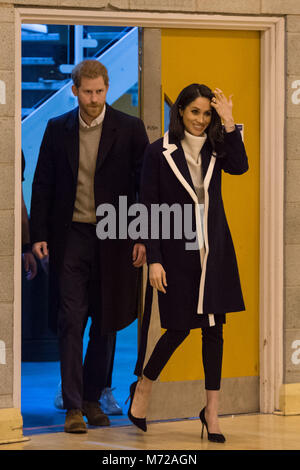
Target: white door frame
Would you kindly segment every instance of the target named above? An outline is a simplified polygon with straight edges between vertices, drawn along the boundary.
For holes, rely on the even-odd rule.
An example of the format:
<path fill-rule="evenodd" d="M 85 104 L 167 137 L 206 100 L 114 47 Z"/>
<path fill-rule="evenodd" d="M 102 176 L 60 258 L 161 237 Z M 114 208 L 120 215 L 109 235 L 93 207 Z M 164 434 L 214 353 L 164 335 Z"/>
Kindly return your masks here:
<path fill-rule="evenodd" d="M 260 412 L 271 413 L 279 408 L 279 396 L 283 373 L 283 297 L 284 283 L 283 279 L 284 257 L 283 227 L 284 213 L 284 134 L 285 112 L 285 56 L 284 52 L 285 42 L 285 25 L 283 17 L 241 16 L 163 13 L 52 9 L 15 8 L 16 66 L 15 94 L 16 98 L 16 117 L 21 116 L 21 23 L 62 24 L 78 24 L 124 26 L 138 26 L 147 28 L 164 28 L 248 30 L 261 31 L 261 82 L 260 201 L 260 326 Z M 21 280 L 19 275 L 15 275 L 14 288 L 15 295 L 14 316 L 14 405 L 20 408 L 21 320 Z M 20 159 L 16 157 L 15 193 L 15 273 L 19 272 L 21 230 L 20 203 Z M 16 133 L 16 156 L 21 153 L 21 119 L 15 119 Z"/>

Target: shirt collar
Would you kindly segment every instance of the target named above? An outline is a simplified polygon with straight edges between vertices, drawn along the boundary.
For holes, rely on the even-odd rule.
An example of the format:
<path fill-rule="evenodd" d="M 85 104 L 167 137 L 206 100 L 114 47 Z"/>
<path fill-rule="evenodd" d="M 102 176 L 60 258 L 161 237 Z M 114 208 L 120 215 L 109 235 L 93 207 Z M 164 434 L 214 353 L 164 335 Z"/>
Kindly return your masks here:
<path fill-rule="evenodd" d="M 104 107 L 101 113 L 92 121 L 90 125 L 87 124 L 82 118 L 80 112 L 80 108 L 78 113 L 79 117 L 79 120 L 81 125 L 86 128 L 94 127 L 101 124 L 103 122 L 105 114 L 106 109 L 106 105 L 104 103 Z"/>

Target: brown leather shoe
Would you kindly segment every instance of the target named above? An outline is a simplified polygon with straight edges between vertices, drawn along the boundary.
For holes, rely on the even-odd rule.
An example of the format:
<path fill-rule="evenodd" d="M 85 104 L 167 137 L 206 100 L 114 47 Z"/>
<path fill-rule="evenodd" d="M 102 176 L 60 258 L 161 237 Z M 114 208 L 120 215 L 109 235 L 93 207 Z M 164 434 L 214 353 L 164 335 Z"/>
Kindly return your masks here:
<path fill-rule="evenodd" d="M 108 417 L 102 410 L 100 406 L 99 402 L 93 402 L 83 401 L 83 412 L 82 410 L 83 415 L 87 417 L 88 423 L 89 424 L 95 426 L 108 426 L 110 425 L 110 421 Z"/>
<path fill-rule="evenodd" d="M 67 411 L 64 429 L 65 432 L 72 433 L 86 433 L 87 431 L 86 422 L 85 424 L 81 410 L 77 409 L 72 409 Z"/>

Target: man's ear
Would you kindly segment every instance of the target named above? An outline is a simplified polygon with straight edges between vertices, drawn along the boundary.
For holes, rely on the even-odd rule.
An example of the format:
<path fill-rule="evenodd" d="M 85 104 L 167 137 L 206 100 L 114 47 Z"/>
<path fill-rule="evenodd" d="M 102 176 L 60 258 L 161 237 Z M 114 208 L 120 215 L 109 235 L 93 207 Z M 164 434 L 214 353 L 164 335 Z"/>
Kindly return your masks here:
<path fill-rule="evenodd" d="M 74 96 L 78 96 L 78 88 L 74 85 L 72 85 L 72 91 Z"/>

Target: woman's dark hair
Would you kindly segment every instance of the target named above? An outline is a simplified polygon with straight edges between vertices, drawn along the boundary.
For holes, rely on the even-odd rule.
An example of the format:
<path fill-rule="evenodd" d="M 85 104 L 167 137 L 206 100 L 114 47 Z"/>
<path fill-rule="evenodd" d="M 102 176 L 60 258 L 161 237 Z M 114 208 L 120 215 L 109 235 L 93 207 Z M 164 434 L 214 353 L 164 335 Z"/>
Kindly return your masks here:
<path fill-rule="evenodd" d="M 199 97 L 203 97 L 209 99 L 210 102 L 214 96 L 215 96 L 210 88 L 202 84 L 191 84 L 183 89 L 178 96 L 170 111 L 170 115 L 169 134 L 172 139 L 179 141 L 184 138 L 184 127 L 183 120 L 180 114 L 179 110 L 183 111 L 189 104 Z M 221 120 L 216 110 L 212 106 L 211 110 L 212 112 L 211 121 L 206 131 L 212 146 L 214 150 L 217 144 L 223 142 L 223 132 Z"/>

